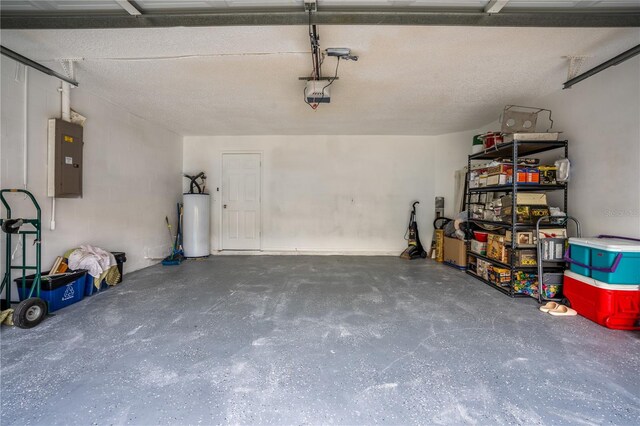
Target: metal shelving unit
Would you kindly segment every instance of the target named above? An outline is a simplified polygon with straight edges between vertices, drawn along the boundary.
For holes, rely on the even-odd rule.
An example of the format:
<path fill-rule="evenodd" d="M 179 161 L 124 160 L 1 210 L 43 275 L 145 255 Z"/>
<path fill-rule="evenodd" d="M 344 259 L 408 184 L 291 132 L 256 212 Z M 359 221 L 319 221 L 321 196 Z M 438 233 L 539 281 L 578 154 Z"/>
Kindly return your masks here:
<path fill-rule="evenodd" d="M 494 265 L 510 270 L 511 276 L 511 282 L 503 286 L 497 285 L 469 270 L 467 273 L 482 282 L 512 297 L 529 297 L 528 294 L 515 292 L 512 287 L 516 271 L 537 272 L 537 266 L 516 266 L 516 251 L 520 249 L 532 249 L 536 246 L 519 246 L 516 238 L 517 232 L 525 230 L 536 230 L 536 224 L 517 223 L 517 216 L 516 201 L 518 192 L 538 192 L 563 191 L 563 211 L 568 214 L 568 184 L 543 185 L 516 183 L 517 159 L 524 157 L 554 150 L 563 150 L 564 158 L 568 158 L 568 141 L 514 141 L 498 145 L 485 151 L 474 154 L 468 156 L 467 179 L 465 202 L 468 211 L 471 204 L 471 194 L 475 193 L 500 192 L 508 192 L 512 198 L 512 212 L 511 223 L 476 219 L 468 219 L 469 222 L 511 231 L 512 238 L 509 263 L 500 262 L 482 255 L 470 251 L 470 242 L 467 242 L 467 256 L 486 261 Z M 479 160 L 493 160 L 500 158 L 511 158 L 514 169 L 514 177 L 511 184 L 477 188 L 469 188 L 469 179 L 472 161 Z M 566 227 L 566 222 L 562 225 L 551 223 L 541 225 L 540 229 L 559 228 Z M 562 269 L 561 265 L 545 267 L 545 270 Z"/>

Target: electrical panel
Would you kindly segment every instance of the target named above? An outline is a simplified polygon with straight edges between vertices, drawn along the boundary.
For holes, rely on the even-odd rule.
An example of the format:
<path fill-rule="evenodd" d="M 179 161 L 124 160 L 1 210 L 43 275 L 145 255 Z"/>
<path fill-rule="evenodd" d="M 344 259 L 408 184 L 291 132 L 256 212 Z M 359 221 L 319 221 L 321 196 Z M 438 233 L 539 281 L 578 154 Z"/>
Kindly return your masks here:
<path fill-rule="evenodd" d="M 60 119 L 49 119 L 48 124 L 48 197 L 67 198 L 82 197 L 83 150 L 83 127 Z"/>

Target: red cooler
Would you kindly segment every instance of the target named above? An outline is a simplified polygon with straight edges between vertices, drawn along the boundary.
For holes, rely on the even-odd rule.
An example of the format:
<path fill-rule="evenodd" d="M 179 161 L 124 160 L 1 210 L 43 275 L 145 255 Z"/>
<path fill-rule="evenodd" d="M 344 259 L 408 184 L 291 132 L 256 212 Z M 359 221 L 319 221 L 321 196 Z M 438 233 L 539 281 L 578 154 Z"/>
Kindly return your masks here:
<path fill-rule="evenodd" d="M 624 284 L 620 285 L 604 283 L 570 271 L 565 271 L 563 292 L 565 297 L 569 299 L 572 308 L 576 310 L 579 314 L 599 324 L 612 329 L 629 330 L 640 330 L 640 285 L 634 285 Z"/>

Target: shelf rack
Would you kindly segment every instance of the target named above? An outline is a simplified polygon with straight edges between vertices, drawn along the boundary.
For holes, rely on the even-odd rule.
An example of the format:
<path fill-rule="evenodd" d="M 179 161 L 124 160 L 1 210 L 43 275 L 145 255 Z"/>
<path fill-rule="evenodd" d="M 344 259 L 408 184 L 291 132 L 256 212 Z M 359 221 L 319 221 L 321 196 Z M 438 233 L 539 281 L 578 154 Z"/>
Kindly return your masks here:
<path fill-rule="evenodd" d="M 525 141 L 514 140 L 468 156 L 466 193 L 465 198 L 465 204 L 468 211 L 471 204 L 471 193 L 508 192 L 512 198 L 512 205 L 515 207 L 518 192 L 538 192 L 563 191 L 563 211 L 568 214 L 568 184 L 545 185 L 541 184 L 535 185 L 518 183 L 515 177 L 519 158 L 555 150 L 563 150 L 564 158 L 568 158 L 568 141 Z M 519 247 L 516 237 L 518 231 L 529 230 L 536 230 L 535 224 L 517 223 L 517 208 L 512 208 L 512 214 L 511 223 L 476 219 L 468 219 L 469 222 L 511 231 L 512 238 L 509 263 L 500 262 L 482 255 L 470 251 L 470 242 L 467 242 L 467 256 L 486 261 L 494 265 L 510 270 L 511 276 L 511 282 L 503 286 L 497 285 L 469 270 L 466 273 L 482 282 L 512 297 L 529 297 L 528 294 L 515 292 L 512 287 L 516 271 L 536 272 L 538 267 L 524 266 L 516 266 L 516 250 L 526 248 L 530 250 L 531 246 Z M 511 184 L 477 188 L 469 188 L 469 180 L 472 160 L 494 160 L 499 158 L 510 158 L 514 167 L 514 177 Z M 551 223 L 541 226 L 541 229 L 558 228 L 566 226 Z M 554 269 L 553 267 L 545 267 L 545 270 Z M 563 267 L 557 265 L 558 271 Z"/>

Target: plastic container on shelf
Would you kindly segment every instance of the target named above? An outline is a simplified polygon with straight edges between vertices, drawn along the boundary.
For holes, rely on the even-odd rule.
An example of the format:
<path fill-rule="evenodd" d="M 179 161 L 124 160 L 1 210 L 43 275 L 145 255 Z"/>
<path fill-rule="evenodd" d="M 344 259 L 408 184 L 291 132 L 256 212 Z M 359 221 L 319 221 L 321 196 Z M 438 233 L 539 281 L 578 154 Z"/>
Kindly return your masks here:
<path fill-rule="evenodd" d="M 473 231 L 474 233 L 475 240 L 479 241 L 480 242 L 487 242 L 488 236 L 489 235 L 487 232 L 477 231 Z"/>
<path fill-rule="evenodd" d="M 47 302 L 48 308 L 48 312 L 53 312 L 83 299 L 85 291 L 85 287 L 88 275 L 86 270 L 80 270 L 50 277 L 46 276 L 48 272 L 42 273 L 41 284 L 40 298 Z M 25 277 L 26 286 L 22 288 L 22 278 L 16 278 L 14 281 L 16 284 L 20 300 L 25 300 L 28 296 L 36 274 Z M 36 297 L 34 293 L 31 297 Z"/>
<path fill-rule="evenodd" d="M 545 299 L 550 299 L 559 297 L 562 293 L 563 283 L 563 273 L 543 273 L 542 280 L 542 287 L 543 295 Z"/>
<path fill-rule="evenodd" d="M 570 302 L 571 307 L 581 315 L 601 325 L 612 329 L 629 330 L 640 330 L 640 285 L 609 284 L 569 271 L 565 271 L 563 290 L 564 295 Z"/>
<path fill-rule="evenodd" d="M 609 284 L 623 284 L 640 285 L 640 240 L 618 237 L 603 236 L 592 238 L 569 238 L 569 248 L 564 259 L 571 263 L 570 270 L 575 273 Z"/>
<path fill-rule="evenodd" d="M 483 141 L 481 137 L 483 135 L 475 135 L 473 136 L 472 147 L 472 154 L 475 154 L 483 151 L 484 149 Z"/>

